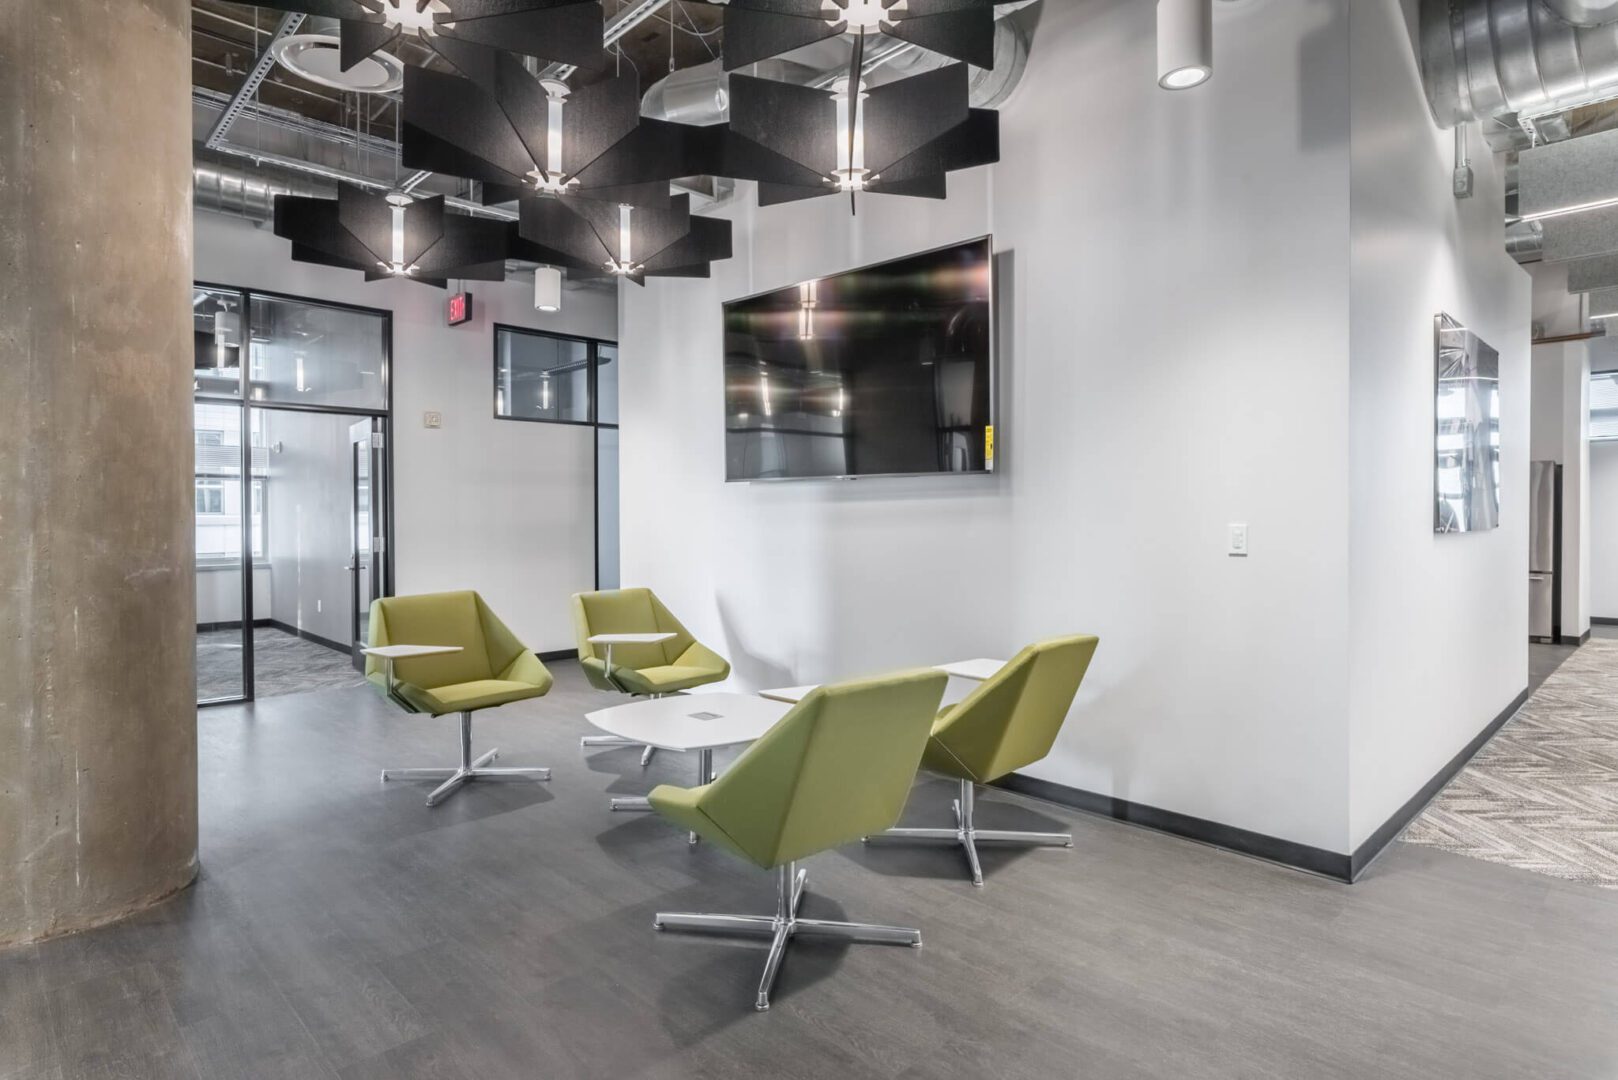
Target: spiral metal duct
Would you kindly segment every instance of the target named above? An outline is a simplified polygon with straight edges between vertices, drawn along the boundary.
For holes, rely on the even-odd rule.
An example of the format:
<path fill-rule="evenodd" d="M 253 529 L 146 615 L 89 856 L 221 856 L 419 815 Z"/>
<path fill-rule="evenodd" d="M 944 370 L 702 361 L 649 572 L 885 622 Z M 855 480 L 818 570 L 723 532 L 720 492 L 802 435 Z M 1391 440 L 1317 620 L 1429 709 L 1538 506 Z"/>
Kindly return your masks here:
<path fill-rule="evenodd" d="M 1472 120 L 1488 120 L 1511 114 L 1529 117 L 1558 112 L 1618 96 L 1618 0 L 1422 0 L 1420 29 L 1423 77 L 1429 102 L 1440 126 L 1449 127 Z"/>
<path fill-rule="evenodd" d="M 326 198 L 335 198 L 336 185 L 325 185 L 306 177 L 238 166 L 231 163 L 199 158 L 193 164 L 194 205 L 196 209 L 237 216 L 256 222 L 264 222 L 273 219 L 275 195 L 282 194 Z"/>

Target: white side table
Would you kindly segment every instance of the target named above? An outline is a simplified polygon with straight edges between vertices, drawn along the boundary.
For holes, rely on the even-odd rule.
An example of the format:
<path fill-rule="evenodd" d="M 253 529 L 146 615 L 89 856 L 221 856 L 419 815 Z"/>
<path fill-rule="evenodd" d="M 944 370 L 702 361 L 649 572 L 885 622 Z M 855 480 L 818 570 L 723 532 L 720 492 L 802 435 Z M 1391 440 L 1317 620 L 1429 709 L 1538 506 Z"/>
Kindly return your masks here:
<path fill-rule="evenodd" d="M 699 756 L 698 785 L 714 780 L 713 757 L 714 749 L 750 743 L 762 736 L 792 708 L 789 704 L 742 693 L 715 693 L 644 699 L 588 713 L 586 719 L 600 730 L 629 742 L 674 751 L 697 751 Z M 645 797 L 611 799 L 611 810 L 651 810 Z M 688 842 L 695 844 L 698 837 L 692 832 Z"/>
<path fill-rule="evenodd" d="M 385 671 L 387 695 L 391 701 L 408 711 L 415 712 L 416 708 L 397 694 L 394 667 L 396 660 L 464 652 L 461 646 L 421 645 L 402 644 L 360 649 L 363 655 L 381 657 L 385 662 Z"/>
<path fill-rule="evenodd" d="M 590 644 L 606 645 L 605 675 L 610 681 L 612 669 L 613 645 L 646 644 L 656 644 L 675 638 L 677 634 L 669 632 L 649 633 L 597 634 L 587 639 Z"/>
<path fill-rule="evenodd" d="M 997 674 L 1005 665 L 1006 661 L 994 659 L 977 658 L 968 660 L 937 665 L 939 669 L 952 676 L 980 682 L 985 681 Z"/>
<path fill-rule="evenodd" d="M 1005 666 L 1005 661 L 983 658 L 936 665 L 935 667 L 953 677 L 979 682 L 989 679 Z M 770 700 L 794 704 L 800 701 L 815 689 L 816 684 L 761 690 L 759 696 Z M 947 688 L 942 702 L 946 705 L 957 703 L 965 697 L 952 687 Z"/>

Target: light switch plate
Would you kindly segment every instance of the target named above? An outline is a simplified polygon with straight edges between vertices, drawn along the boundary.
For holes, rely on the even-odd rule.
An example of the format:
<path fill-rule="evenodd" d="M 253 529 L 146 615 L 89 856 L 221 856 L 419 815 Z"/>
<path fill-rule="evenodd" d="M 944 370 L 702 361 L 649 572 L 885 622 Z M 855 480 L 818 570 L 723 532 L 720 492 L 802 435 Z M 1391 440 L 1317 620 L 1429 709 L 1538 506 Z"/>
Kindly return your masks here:
<path fill-rule="evenodd" d="M 443 423 L 443 417 L 441 412 L 437 411 L 426 411 L 423 415 L 423 419 L 424 427 L 430 429 L 438 429 L 442 427 Z"/>
<path fill-rule="evenodd" d="M 1232 557 L 1247 557 L 1249 553 L 1248 525 L 1244 523 L 1233 523 L 1229 525 L 1228 555 Z"/>

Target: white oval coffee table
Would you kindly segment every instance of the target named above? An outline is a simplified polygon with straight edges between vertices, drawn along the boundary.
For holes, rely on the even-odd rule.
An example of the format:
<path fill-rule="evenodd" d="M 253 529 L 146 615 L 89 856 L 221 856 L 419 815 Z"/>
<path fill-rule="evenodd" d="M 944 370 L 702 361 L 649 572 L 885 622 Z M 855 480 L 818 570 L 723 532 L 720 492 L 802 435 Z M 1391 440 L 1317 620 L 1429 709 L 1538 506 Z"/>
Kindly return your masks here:
<path fill-rule="evenodd" d="M 585 714 L 588 721 L 598 729 L 627 741 L 666 750 L 698 753 L 698 785 L 714 780 L 713 751 L 720 748 L 748 744 L 758 739 L 791 710 L 792 704 L 750 694 L 714 693 L 670 696 L 638 700 Z M 648 811 L 652 808 L 646 797 L 618 797 L 611 800 L 612 811 Z M 689 841 L 695 845 L 698 837 L 692 833 Z"/>

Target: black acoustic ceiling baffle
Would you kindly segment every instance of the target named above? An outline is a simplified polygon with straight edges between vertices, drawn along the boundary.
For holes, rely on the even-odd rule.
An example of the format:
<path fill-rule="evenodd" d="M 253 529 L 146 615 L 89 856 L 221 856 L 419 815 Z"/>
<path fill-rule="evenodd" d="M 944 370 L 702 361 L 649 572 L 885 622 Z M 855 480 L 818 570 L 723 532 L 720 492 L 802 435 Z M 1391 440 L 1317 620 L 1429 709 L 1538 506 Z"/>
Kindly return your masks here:
<path fill-rule="evenodd" d="M 524 198 L 520 205 L 520 220 L 512 250 L 513 257 L 565 266 L 580 276 L 621 276 L 642 285 L 648 276 L 706 277 L 710 262 L 732 256 L 731 226 L 728 220 L 691 217 L 688 194 L 673 197 L 665 209 L 650 209 L 589 200 L 569 200 L 550 197 Z"/>
<path fill-rule="evenodd" d="M 759 181 L 761 206 L 845 192 L 868 192 L 944 199 L 946 172 L 999 161 L 998 113 L 970 108 L 966 65 L 956 64 L 866 90 L 862 102 L 850 99 L 845 88 L 831 91 L 738 75 L 730 76 L 731 118 L 715 171 L 720 175 Z"/>
<path fill-rule="evenodd" d="M 729 0 L 724 10 L 723 61 L 728 72 L 843 33 L 866 35 L 880 33 L 979 67 L 993 69 L 995 6 L 1009 0 Z"/>
<path fill-rule="evenodd" d="M 256 0 L 258 6 L 340 19 L 341 67 L 346 71 L 376 52 L 392 46 L 403 34 L 414 34 L 456 68 L 477 64 L 480 55 L 491 49 L 514 52 L 595 71 L 605 65 L 603 38 L 605 16 L 601 0 Z"/>
<path fill-rule="evenodd" d="M 293 260 L 362 271 L 370 281 L 398 277 L 446 288 L 449 278 L 502 281 L 509 250 L 509 231 L 505 222 L 447 214 L 442 196 L 422 200 L 377 194 L 349 184 L 340 184 L 337 200 L 282 195 L 276 197 L 274 227 L 276 235 L 292 241 Z"/>
<path fill-rule="evenodd" d="M 509 54 L 486 51 L 484 56 L 468 67 L 466 78 L 415 67 L 407 68 L 401 126 L 401 160 L 405 166 L 483 182 L 485 203 L 508 202 L 526 193 L 585 198 L 659 209 L 669 204 L 668 179 L 681 175 L 658 161 L 664 148 L 636 137 L 641 124 L 638 77 L 631 73 L 609 78 L 576 90 L 559 81 L 538 81 Z"/>

